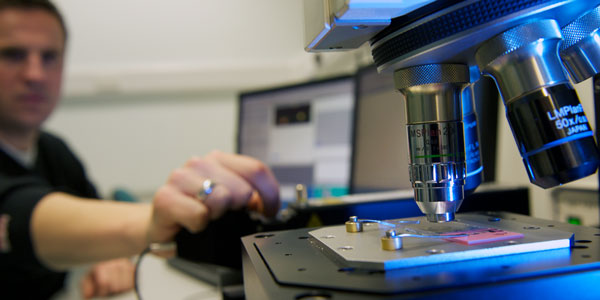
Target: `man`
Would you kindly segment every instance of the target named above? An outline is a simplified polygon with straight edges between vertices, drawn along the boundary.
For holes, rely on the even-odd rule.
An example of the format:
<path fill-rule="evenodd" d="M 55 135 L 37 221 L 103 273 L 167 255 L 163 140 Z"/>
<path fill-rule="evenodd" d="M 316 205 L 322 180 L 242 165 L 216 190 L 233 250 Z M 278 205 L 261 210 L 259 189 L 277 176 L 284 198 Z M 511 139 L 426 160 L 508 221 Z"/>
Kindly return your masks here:
<path fill-rule="evenodd" d="M 270 170 L 263 164 L 248 157 L 214 152 L 202 158 L 192 158 L 182 167 L 173 171 L 168 180 L 155 194 L 152 205 L 136 204 L 88 200 L 97 196 L 94 188 L 87 178 L 80 162 L 60 139 L 39 129 L 58 103 L 59 98 L 67 33 L 61 16 L 52 4 L 45 0 L 0 0 L 0 298 L 48 298 L 62 287 L 66 270 L 72 266 L 130 256 L 139 253 L 151 243 L 172 241 L 175 235 L 182 227 L 194 232 L 201 231 L 211 219 L 216 219 L 230 209 L 251 208 L 272 217 L 279 208 L 278 186 Z M 101 296 L 126 289 L 131 283 L 122 284 L 124 279 L 112 285 L 94 277 L 105 277 L 97 274 L 87 278 L 88 296 Z M 208 197 L 197 197 L 209 179 L 217 183 Z M 104 264 L 106 270 L 122 269 L 120 264 L 114 261 Z"/>

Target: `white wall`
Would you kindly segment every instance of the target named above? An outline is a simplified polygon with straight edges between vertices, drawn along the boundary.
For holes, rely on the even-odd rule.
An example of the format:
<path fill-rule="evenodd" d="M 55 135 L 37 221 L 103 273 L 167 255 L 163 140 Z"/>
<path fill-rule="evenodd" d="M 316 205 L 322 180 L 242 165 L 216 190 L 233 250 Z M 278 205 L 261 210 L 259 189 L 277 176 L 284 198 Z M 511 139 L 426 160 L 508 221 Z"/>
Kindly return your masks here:
<path fill-rule="evenodd" d="M 216 95 L 210 96 L 193 95 L 161 95 L 106 97 L 76 101 L 65 101 L 47 124 L 47 128 L 62 135 L 84 161 L 91 177 L 104 196 L 108 196 L 110 191 L 116 187 L 125 187 L 142 197 L 146 197 L 150 193 L 166 179 L 171 170 L 183 164 L 186 159 L 194 155 L 203 155 L 214 149 L 233 152 L 235 145 L 234 137 L 236 122 L 236 103 L 233 95 Z"/>
<path fill-rule="evenodd" d="M 115 92 L 203 90 L 218 90 L 267 84 L 273 81 L 292 80 L 305 76 L 312 69 L 311 56 L 303 51 L 303 22 L 301 1 L 256 0 L 251 1 L 185 0 L 170 1 L 150 0 L 105 0 L 101 1 L 81 0 L 55 0 L 65 14 L 70 31 L 67 71 L 66 95 L 87 94 L 105 91 Z"/>

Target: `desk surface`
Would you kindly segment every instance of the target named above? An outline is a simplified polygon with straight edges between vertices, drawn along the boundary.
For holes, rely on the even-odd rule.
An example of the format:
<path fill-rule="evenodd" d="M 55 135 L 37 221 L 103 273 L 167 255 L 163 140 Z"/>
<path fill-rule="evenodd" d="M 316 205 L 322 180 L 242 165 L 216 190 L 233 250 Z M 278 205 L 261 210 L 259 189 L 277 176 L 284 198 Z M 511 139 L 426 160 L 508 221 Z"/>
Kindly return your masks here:
<path fill-rule="evenodd" d="M 145 300 L 160 299 L 189 300 L 187 299 L 220 300 L 222 295 L 215 286 L 205 283 L 197 279 L 179 271 L 168 265 L 167 260 L 153 255 L 145 255 L 142 260 L 139 271 L 140 271 L 138 280 L 141 297 Z M 54 297 L 54 300 L 77 300 L 82 299 L 78 285 L 83 274 L 85 274 L 86 269 L 78 269 L 73 272 L 68 280 L 67 285 L 64 292 Z M 137 300 L 135 293 L 132 291 L 124 294 L 101 299 L 120 300 Z"/>

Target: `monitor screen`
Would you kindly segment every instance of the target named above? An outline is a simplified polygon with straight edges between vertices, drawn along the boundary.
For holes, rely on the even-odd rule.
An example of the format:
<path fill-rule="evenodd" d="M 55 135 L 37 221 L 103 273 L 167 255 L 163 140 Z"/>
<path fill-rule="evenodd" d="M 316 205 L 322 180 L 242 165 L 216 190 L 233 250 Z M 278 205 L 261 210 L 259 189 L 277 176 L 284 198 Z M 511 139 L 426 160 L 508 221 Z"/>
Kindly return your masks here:
<path fill-rule="evenodd" d="M 363 68 L 357 72 L 356 81 L 357 115 L 356 113 L 354 158 L 352 175 L 352 193 L 358 193 L 405 189 L 411 189 L 408 170 L 409 163 L 408 158 L 408 145 L 404 97 L 394 89 L 393 74 L 379 74 L 375 66 Z"/>
<path fill-rule="evenodd" d="M 307 186 L 308 198 L 322 198 L 332 196 L 341 196 L 349 193 L 352 156 L 354 112 L 355 102 L 354 77 L 341 77 L 296 85 L 240 94 L 239 102 L 238 152 L 258 159 L 266 163 L 273 171 L 280 184 L 280 192 L 283 203 L 296 200 L 295 188 L 298 183 Z"/>

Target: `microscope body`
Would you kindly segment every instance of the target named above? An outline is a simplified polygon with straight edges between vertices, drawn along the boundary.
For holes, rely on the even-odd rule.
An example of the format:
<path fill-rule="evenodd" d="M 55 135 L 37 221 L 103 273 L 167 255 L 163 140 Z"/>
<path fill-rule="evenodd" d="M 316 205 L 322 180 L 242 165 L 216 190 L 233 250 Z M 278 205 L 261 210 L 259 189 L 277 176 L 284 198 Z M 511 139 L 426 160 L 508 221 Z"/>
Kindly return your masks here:
<path fill-rule="evenodd" d="M 495 81 L 506 108 L 506 115 L 531 182 L 543 188 L 553 187 L 594 174 L 600 160 L 591 127 L 570 81 L 580 82 L 600 72 L 600 1 L 522 1 L 516 0 L 440 1 L 385 1 L 342 0 L 305 0 L 306 32 L 306 50 L 312 52 L 354 49 L 369 41 L 378 72 L 393 75 L 396 87 L 405 97 L 410 162 L 408 167 L 416 202 L 430 222 L 451 222 L 467 191 L 473 191 L 481 181 L 481 169 L 471 87 L 481 75 L 490 77 Z M 496 99 L 476 99 L 480 101 L 491 101 Z"/>

